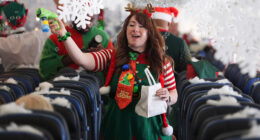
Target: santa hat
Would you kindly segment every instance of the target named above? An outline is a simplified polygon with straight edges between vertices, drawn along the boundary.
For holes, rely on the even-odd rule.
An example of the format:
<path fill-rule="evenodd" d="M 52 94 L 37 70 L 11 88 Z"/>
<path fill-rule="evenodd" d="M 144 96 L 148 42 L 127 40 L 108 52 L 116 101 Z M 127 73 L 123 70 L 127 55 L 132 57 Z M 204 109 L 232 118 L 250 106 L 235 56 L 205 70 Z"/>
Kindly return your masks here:
<path fill-rule="evenodd" d="M 109 68 L 106 78 L 104 86 L 102 86 L 99 90 L 100 94 L 105 95 L 103 94 L 108 94 L 110 92 L 110 88 L 111 88 L 109 85 L 110 82 L 114 72 L 116 63 L 116 60 L 114 50 L 111 57 L 111 62 Z M 162 114 L 161 115 L 161 116 L 163 124 L 162 133 L 167 136 L 171 136 L 173 134 L 173 130 L 172 126 L 169 125 L 167 121 L 166 114 L 164 113 Z M 163 88 L 164 84 L 164 77 L 162 73 L 160 76 L 160 82 Z M 127 68 L 126 68 L 124 69 L 129 69 Z"/>
<path fill-rule="evenodd" d="M 155 19 L 160 19 L 170 22 L 172 22 L 173 15 L 175 20 L 176 17 L 177 19 L 178 14 L 178 10 L 174 7 L 156 7 L 154 8 L 155 12 L 153 13 L 152 14 L 152 18 Z"/>

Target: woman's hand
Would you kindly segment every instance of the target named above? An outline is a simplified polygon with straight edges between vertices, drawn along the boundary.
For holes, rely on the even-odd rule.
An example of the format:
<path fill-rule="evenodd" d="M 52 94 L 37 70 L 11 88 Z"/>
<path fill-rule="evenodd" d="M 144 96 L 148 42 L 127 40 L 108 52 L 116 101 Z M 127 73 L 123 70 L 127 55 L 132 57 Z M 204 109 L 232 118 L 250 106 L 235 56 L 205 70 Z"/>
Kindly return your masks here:
<path fill-rule="evenodd" d="M 156 96 L 159 96 L 162 100 L 167 101 L 170 95 L 169 96 L 169 92 L 167 88 L 162 88 L 156 91 Z"/>
<path fill-rule="evenodd" d="M 67 32 L 64 25 L 62 21 L 57 18 L 54 19 L 58 22 L 59 26 L 59 29 L 58 26 L 54 20 L 50 19 L 49 20 L 49 25 L 52 33 L 55 34 L 59 36 L 64 36 L 66 33 Z"/>
<path fill-rule="evenodd" d="M 170 91 L 169 92 L 167 88 L 162 88 L 156 91 L 156 96 L 159 96 L 162 100 L 167 101 L 167 104 L 170 105 L 174 104 L 176 103 L 178 98 L 178 94 L 176 89 Z"/>

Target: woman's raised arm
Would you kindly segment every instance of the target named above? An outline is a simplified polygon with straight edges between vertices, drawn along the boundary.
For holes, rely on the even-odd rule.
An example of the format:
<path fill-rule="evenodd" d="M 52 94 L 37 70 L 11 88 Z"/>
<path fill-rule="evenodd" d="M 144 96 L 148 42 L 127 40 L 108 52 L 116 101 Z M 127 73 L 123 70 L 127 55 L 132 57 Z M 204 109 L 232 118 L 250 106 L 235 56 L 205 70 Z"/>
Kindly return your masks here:
<path fill-rule="evenodd" d="M 94 70 L 95 66 L 94 56 L 89 53 L 83 53 L 79 48 L 72 38 L 70 37 L 68 37 L 64 42 L 64 44 L 69 55 L 73 61 L 73 62 L 82 67 L 88 70 Z M 63 25 L 62 21 L 57 18 L 54 20 L 57 20 L 59 24 L 60 27 L 57 30 L 57 24 L 54 24 L 51 19 L 49 20 L 51 32 L 58 35 L 62 37 L 66 35 L 67 31 L 65 28 L 64 23 Z"/>

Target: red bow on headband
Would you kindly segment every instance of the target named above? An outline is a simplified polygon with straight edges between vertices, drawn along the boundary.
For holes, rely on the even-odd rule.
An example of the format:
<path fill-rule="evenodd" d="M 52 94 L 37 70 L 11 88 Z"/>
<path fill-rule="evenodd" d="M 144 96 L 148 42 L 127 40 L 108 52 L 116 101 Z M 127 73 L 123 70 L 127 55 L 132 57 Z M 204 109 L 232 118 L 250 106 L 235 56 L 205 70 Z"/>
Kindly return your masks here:
<path fill-rule="evenodd" d="M 131 14 L 135 13 L 133 12 L 139 13 L 140 12 L 145 13 L 148 17 L 149 19 L 152 15 L 152 13 L 149 13 L 147 9 L 136 9 L 135 11 L 131 11 Z"/>

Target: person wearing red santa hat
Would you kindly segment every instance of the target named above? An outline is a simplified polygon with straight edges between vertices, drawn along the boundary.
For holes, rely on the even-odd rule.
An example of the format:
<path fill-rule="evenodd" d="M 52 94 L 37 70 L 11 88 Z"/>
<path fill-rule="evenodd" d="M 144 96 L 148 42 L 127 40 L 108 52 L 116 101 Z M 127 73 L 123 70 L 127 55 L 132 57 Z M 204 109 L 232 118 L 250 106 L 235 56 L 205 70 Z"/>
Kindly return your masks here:
<path fill-rule="evenodd" d="M 181 38 L 169 32 L 169 27 L 171 23 L 177 21 L 178 11 L 175 7 L 155 7 L 155 11 L 152 15 L 152 18 L 153 20 L 156 24 L 158 29 L 161 33 L 165 41 L 166 47 L 166 53 L 172 57 L 174 61 L 174 67 L 176 72 L 179 73 L 182 71 L 186 70 L 187 65 L 190 61 L 191 60 L 191 56 L 189 48 L 185 41 Z"/>
<path fill-rule="evenodd" d="M 187 70 L 187 66 L 191 61 L 191 56 L 189 48 L 185 41 L 181 38 L 169 32 L 169 27 L 172 23 L 177 21 L 178 11 L 175 7 L 156 7 L 154 8 L 155 12 L 151 15 L 153 20 L 156 24 L 158 29 L 163 37 L 165 41 L 165 45 L 166 53 L 173 58 L 174 62 L 174 67 L 177 80 L 178 78 L 178 73 Z M 172 111 L 168 114 L 170 119 L 169 118 L 170 123 L 174 128 L 174 134 L 176 135 L 178 132 L 178 120 L 177 115 L 178 105 L 177 103 L 170 107 L 172 107 Z"/>
<path fill-rule="evenodd" d="M 83 67 L 88 70 L 95 71 L 99 71 L 104 69 L 110 65 L 104 86 L 100 90 L 101 93 L 109 93 L 110 99 L 107 107 L 107 111 L 103 118 L 101 126 L 101 139 L 106 140 L 131 140 L 135 139 L 146 140 L 171 140 L 173 129 L 168 123 L 165 114 L 159 115 L 153 117 L 147 118 L 138 115 L 135 111 L 135 107 L 141 96 L 141 85 L 150 85 L 145 75 L 144 69 L 148 67 L 158 82 L 159 80 L 164 87 L 156 91 L 156 95 L 163 101 L 168 101 L 168 105 L 171 105 L 175 103 L 178 97 L 175 84 L 175 79 L 173 71 L 172 62 L 173 60 L 164 52 L 164 41 L 162 37 L 150 17 L 151 14 L 145 10 L 139 11 L 132 11 L 125 21 L 122 29 L 118 36 L 118 40 L 116 49 L 106 49 L 96 52 L 83 53 L 77 46 L 77 45 L 71 37 L 66 35 L 67 32 L 61 21 L 57 19 L 60 25 L 60 30 L 54 30 L 57 26 L 55 23 L 50 25 L 52 32 L 64 38 L 63 41 L 69 55 L 75 63 Z"/>

